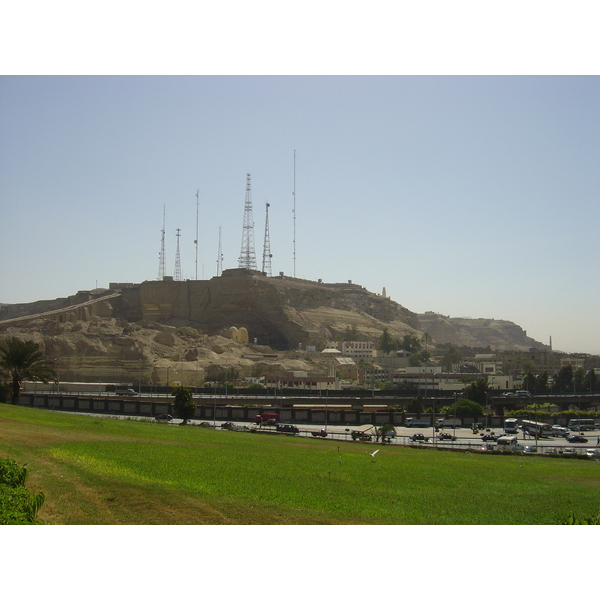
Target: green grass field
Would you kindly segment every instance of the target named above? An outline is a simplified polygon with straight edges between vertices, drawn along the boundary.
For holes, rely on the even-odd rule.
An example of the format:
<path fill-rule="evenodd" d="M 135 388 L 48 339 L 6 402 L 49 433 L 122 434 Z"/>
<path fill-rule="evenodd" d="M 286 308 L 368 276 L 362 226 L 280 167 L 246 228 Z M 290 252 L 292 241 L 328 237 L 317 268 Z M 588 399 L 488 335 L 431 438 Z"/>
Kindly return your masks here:
<path fill-rule="evenodd" d="M 42 490 L 47 498 L 38 516 L 46 524 L 546 524 L 562 524 L 571 512 L 580 517 L 597 515 L 600 510 L 600 462 L 529 456 L 505 456 L 449 452 L 285 436 L 273 436 L 57 413 L 36 409 L 0 405 L 0 457 L 12 458 L 29 469 L 27 487 L 34 492 Z M 381 448 L 374 461 L 368 454 L 377 447 Z"/>

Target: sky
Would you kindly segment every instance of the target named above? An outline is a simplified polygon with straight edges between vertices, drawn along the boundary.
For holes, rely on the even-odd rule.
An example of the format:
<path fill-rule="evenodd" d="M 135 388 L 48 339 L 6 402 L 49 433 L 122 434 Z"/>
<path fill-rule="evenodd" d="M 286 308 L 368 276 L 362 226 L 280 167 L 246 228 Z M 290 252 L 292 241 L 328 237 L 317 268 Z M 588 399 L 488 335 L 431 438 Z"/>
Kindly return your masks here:
<path fill-rule="evenodd" d="M 598 276 L 600 209 L 600 78 L 590 76 L 6 76 L 0 79 L 0 184 L 2 221 L 0 303 L 18 303 L 65 296 L 115 282 L 136 282 L 157 279 L 164 209 L 167 275 L 174 273 L 178 227 L 183 278 L 204 280 L 216 275 L 220 231 L 224 269 L 237 267 L 241 251 L 247 172 L 250 176 L 257 267 L 262 268 L 266 202 L 268 207 L 272 272 L 328 282 L 352 281 L 378 294 L 383 291 L 411 311 L 512 320 L 532 337 L 559 350 L 600 354 L 600 282 Z M 198 264 L 194 250 L 198 225 Z"/>
<path fill-rule="evenodd" d="M 268 202 L 272 272 L 328 282 L 352 281 L 375 293 L 383 292 L 413 312 L 513 320 L 535 339 L 562 351 L 600 354 L 599 282 L 597 277 L 600 173 L 600 81 L 590 60 L 592 26 L 577 1 L 571 13 L 535 10 L 534 3 L 516 3 L 517 21 L 508 10 L 476 14 L 487 22 L 484 30 L 472 27 L 473 3 L 459 2 L 452 15 L 440 3 L 434 16 L 404 8 L 401 21 L 335 9 L 335 2 L 324 3 L 318 22 L 306 10 L 295 15 L 286 37 L 263 18 L 270 3 L 258 3 L 256 14 L 243 9 L 227 20 L 231 2 L 203 13 L 204 21 L 149 10 L 132 38 L 125 25 L 140 19 L 135 11 L 120 10 L 121 22 L 110 21 L 110 12 L 93 14 L 96 25 L 81 31 L 60 21 L 70 3 L 60 1 L 52 14 L 41 4 L 35 22 L 20 7 L 12 22 L 26 26 L 31 36 L 23 39 L 17 26 L 4 29 L 0 66 L 0 304 L 59 298 L 112 283 L 157 279 L 164 209 L 167 275 L 174 274 L 178 228 L 183 278 L 207 279 L 216 275 L 220 236 L 224 269 L 237 267 L 241 250 L 247 173 L 251 174 L 255 252 L 258 268 L 262 266 L 266 206 Z M 528 26 L 536 23 L 536 40 Z M 212 35 L 207 22 L 218 24 Z"/>

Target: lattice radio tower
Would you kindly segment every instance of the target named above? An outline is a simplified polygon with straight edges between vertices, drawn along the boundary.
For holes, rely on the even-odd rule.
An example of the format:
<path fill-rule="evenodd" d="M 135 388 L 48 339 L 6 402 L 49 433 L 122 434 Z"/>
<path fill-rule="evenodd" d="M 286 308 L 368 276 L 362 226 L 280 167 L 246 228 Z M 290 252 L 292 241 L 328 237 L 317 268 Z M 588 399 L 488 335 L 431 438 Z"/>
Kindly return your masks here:
<path fill-rule="evenodd" d="M 271 261 L 272 255 L 270 249 L 269 222 L 269 210 L 270 204 L 266 202 L 266 216 L 265 223 L 264 244 L 263 249 L 262 272 L 270 277 L 272 275 L 271 270 Z"/>
<path fill-rule="evenodd" d="M 246 174 L 246 192 L 242 242 L 241 251 L 238 263 L 239 268 L 243 268 L 257 270 L 254 242 L 254 226 L 252 212 L 251 187 L 250 181 L 251 177 L 249 173 Z"/>
<path fill-rule="evenodd" d="M 161 249 L 159 255 L 159 265 L 158 280 L 162 281 L 166 274 L 165 246 L 165 208 L 163 205 L 163 226 L 161 232 Z"/>
<path fill-rule="evenodd" d="M 177 238 L 176 252 L 176 256 L 174 274 L 174 281 L 181 281 L 182 279 L 181 271 L 180 250 L 180 243 L 179 241 L 181 228 L 180 230 L 178 227 L 176 236 Z"/>

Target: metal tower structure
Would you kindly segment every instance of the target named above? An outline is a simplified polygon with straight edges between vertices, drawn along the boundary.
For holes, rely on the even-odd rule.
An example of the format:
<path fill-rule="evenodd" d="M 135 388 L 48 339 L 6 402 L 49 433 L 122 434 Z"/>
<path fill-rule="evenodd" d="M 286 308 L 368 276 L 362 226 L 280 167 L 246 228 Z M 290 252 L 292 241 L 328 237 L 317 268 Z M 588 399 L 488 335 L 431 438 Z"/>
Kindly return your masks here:
<path fill-rule="evenodd" d="M 254 241 L 254 225 L 253 221 L 252 208 L 250 174 L 246 174 L 246 192 L 242 240 L 241 251 L 238 263 L 239 268 L 243 268 L 257 270 Z"/>
<path fill-rule="evenodd" d="M 218 248 L 217 269 L 217 276 L 220 276 L 222 272 L 222 266 L 223 256 L 222 252 L 221 235 L 221 228 L 219 225 L 219 239 Z"/>
<path fill-rule="evenodd" d="M 180 230 L 178 227 L 176 237 L 177 237 L 176 256 L 174 274 L 174 281 L 181 281 L 182 279 L 181 271 L 180 250 L 180 245 L 179 241 L 181 228 Z"/>
<path fill-rule="evenodd" d="M 269 209 L 270 205 L 267 201 L 266 206 L 265 233 L 264 234 L 263 259 L 262 260 L 262 272 L 270 277 L 272 275 L 271 270 L 271 261 L 272 255 L 270 249 L 269 222 Z"/>
<path fill-rule="evenodd" d="M 165 246 L 165 206 L 163 206 L 163 226 L 161 232 L 161 249 L 159 255 L 159 263 L 158 280 L 163 280 L 166 274 Z"/>

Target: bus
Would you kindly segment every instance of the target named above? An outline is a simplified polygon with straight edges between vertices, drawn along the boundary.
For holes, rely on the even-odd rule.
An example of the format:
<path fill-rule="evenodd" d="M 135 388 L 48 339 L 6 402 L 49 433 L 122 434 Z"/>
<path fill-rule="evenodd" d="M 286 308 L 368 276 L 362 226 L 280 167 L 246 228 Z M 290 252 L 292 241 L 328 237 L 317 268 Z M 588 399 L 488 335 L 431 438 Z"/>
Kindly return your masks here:
<path fill-rule="evenodd" d="M 546 423 L 526 420 L 522 420 L 522 429 L 524 433 L 540 438 L 549 437 L 552 435 L 552 426 Z"/>
<path fill-rule="evenodd" d="M 518 429 L 518 423 L 519 419 L 515 418 L 509 418 L 504 421 L 504 432 L 508 434 L 509 433 L 517 433 Z"/>
<path fill-rule="evenodd" d="M 583 431 L 584 430 L 596 430 L 596 424 L 594 419 L 588 419 L 570 419 L 568 423 L 568 428 L 571 430 Z"/>

